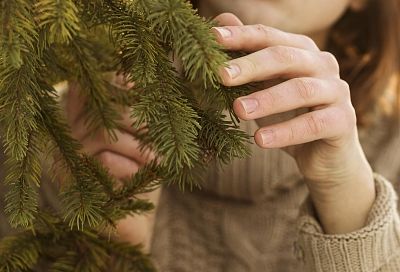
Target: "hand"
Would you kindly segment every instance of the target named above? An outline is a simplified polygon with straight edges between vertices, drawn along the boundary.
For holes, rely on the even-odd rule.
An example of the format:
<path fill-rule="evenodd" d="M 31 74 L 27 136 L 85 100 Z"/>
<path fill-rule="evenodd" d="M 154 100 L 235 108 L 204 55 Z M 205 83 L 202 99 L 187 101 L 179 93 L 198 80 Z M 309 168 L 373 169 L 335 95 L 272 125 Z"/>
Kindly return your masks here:
<path fill-rule="evenodd" d="M 115 131 L 119 139 L 112 143 L 105 131 L 100 131 L 94 135 L 89 132 L 85 124 L 84 106 L 85 100 L 80 93 L 80 87 L 76 84 L 72 84 L 66 96 L 66 101 L 65 108 L 67 121 L 72 129 L 72 136 L 80 142 L 83 147 L 82 151 L 97 158 L 109 171 L 109 173 L 118 179 L 128 178 L 134 174 L 146 163 L 154 158 L 153 154 L 139 151 L 139 141 L 135 139 L 131 126 L 133 120 L 130 119 L 130 115 L 128 109 L 121 113 L 123 118 L 121 122 L 122 130 Z M 127 242 L 134 244 L 143 243 L 145 251 L 149 251 L 151 236 L 155 210 L 150 213 L 141 215 L 130 216 L 118 222 L 117 227 L 118 238 Z M 125 82 L 123 76 L 113 76 L 112 83 L 117 87 L 124 89 L 134 87 Z M 160 193 L 160 189 L 137 197 L 149 200 L 156 205 L 158 201 Z"/>
<path fill-rule="evenodd" d="M 294 157 L 301 172 L 304 176 L 322 224 L 327 232 L 347 232 L 363 226 L 375 196 L 372 170 L 366 160 L 358 139 L 355 111 L 351 103 L 349 85 L 340 78 L 338 62 L 331 53 L 320 51 L 312 39 L 305 36 L 283 32 L 263 25 L 244 25 L 231 14 L 223 14 L 215 19 L 224 27 L 213 28 L 219 42 L 227 49 L 246 51 L 248 55 L 229 62 L 227 67 L 221 70 L 222 83 L 227 86 L 235 86 L 253 82 L 264 82 L 269 86 L 265 89 L 237 99 L 233 106 L 238 117 L 244 120 L 257 120 L 261 127 L 255 134 L 255 141 L 261 148 L 282 148 Z M 299 109 L 306 109 L 305 113 L 298 115 L 291 119 L 271 124 L 270 119 L 271 115 L 292 112 Z M 343 222 L 349 214 L 348 205 L 353 205 L 356 215 L 350 223 Z M 354 201 L 358 194 L 360 198 Z"/>

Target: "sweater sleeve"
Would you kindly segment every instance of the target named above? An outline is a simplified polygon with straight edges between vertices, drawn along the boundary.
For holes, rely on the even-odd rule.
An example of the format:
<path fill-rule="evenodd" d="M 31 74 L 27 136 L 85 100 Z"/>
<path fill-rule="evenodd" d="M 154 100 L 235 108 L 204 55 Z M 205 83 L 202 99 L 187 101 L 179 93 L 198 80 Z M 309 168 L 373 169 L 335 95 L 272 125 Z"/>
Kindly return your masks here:
<path fill-rule="evenodd" d="M 301 209 L 298 224 L 298 236 L 295 245 L 296 257 L 305 264 L 306 271 L 312 272 L 315 271 L 333 272 L 346 271 L 359 272 L 363 271 L 378 272 L 391 272 L 400 271 L 400 219 L 397 210 L 397 196 L 391 183 L 381 176 L 375 173 L 375 183 L 377 195 L 367 220 L 366 226 L 359 230 L 348 234 L 332 235 L 324 234 L 321 226 L 317 220 L 315 211 L 311 202 L 310 197 L 305 201 Z"/>

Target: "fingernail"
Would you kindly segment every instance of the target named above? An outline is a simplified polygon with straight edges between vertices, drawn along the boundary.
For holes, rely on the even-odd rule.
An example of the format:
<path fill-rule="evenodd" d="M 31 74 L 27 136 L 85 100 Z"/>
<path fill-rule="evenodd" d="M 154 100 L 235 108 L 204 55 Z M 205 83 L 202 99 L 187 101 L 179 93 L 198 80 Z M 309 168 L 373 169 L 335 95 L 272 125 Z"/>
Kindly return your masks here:
<path fill-rule="evenodd" d="M 132 89 L 135 85 L 135 83 L 133 82 L 128 82 L 127 81 L 126 86 L 128 89 Z"/>
<path fill-rule="evenodd" d="M 259 105 L 258 101 L 256 99 L 248 98 L 243 98 L 239 100 L 242 106 L 246 112 L 247 114 L 251 114 L 251 113 L 255 112 Z"/>
<path fill-rule="evenodd" d="M 223 27 L 213 27 L 213 29 L 214 29 L 220 34 L 222 38 L 228 38 L 232 36 L 232 32 L 228 29 Z"/>
<path fill-rule="evenodd" d="M 237 77 L 241 72 L 240 67 L 238 65 L 234 64 L 232 65 L 231 65 L 227 67 L 225 67 L 225 69 L 229 75 L 231 79 L 233 79 Z"/>
<path fill-rule="evenodd" d="M 274 133 L 271 131 L 265 131 L 261 133 L 261 134 L 263 145 L 267 145 L 272 143 L 274 140 Z"/>

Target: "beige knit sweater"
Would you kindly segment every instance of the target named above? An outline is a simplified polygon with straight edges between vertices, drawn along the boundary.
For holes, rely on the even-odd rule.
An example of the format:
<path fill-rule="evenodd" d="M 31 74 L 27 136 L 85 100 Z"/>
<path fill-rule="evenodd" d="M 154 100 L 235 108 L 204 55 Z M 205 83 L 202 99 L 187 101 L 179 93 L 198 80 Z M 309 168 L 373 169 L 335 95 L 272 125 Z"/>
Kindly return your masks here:
<path fill-rule="evenodd" d="M 253 145 L 253 157 L 236 162 L 224 168 L 211 167 L 202 190 L 183 193 L 173 186 L 164 188 L 157 213 L 152 244 L 152 256 L 161 272 L 242 272 L 246 271 L 253 272 L 269 271 L 276 272 L 350 271 L 391 272 L 400 271 L 400 220 L 397 208 L 397 196 L 393 188 L 400 191 L 400 123 L 383 122 L 360 132 L 361 141 L 368 158 L 376 173 L 376 181 L 377 197 L 369 216 L 366 226 L 361 230 L 343 235 L 325 235 L 316 219 L 311 202 L 307 197 L 307 189 L 293 159 L 280 150 L 262 150 Z M 53 189 L 46 187 L 43 191 L 43 200 L 55 206 Z M 0 213 L 0 237 L 10 231 Z M 257 127 L 254 122 L 245 122 L 242 127 L 251 134 Z"/>
<path fill-rule="evenodd" d="M 400 123 L 381 122 L 360 133 L 361 140 L 370 162 L 376 172 L 376 181 L 377 197 L 369 216 L 366 226 L 361 230 L 344 235 L 325 235 L 314 214 L 311 202 L 307 197 L 307 189 L 293 159 L 281 150 L 262 150 L 253 144 L 253 156 L 247 160 L 236 161 L 231 165 L 219 170 L 215 167 L 210 170 L 206 183 L 201 191 L 182 193 L 174 187 L 164 188 L 162 194 L 156 221 L 152 246 L 152 253 L 161 271 L 166 272 L 219 271 L 239 272 L 249 271 L 253 272 L 270 271 L 295 272 L 308 271 L 338 272 L 347 271 L 383 271 L 394 272 L 400 271 L 400 222 L 397 210 L 397 197 L 392 185 L 400 191 Z M 250 133 L 258 127 L 254 122 L 245 122 L 242 127 Z"/>

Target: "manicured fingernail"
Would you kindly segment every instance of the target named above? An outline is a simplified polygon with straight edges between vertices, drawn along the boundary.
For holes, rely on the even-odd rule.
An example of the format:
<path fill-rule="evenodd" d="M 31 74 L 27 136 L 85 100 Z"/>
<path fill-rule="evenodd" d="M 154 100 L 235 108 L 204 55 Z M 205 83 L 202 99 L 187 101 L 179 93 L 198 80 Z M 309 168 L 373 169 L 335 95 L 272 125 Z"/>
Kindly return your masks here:
<path fill-rule="evenodd" d="M 256 99 L 248 98 L 242 98 L 239 100 L 242 106 L 246 112 L 247 114 L 251 114 L 251 113 L 255 112 L 259 105 L 258 101 Z"/>
<path fill-rule="evenodd" d="M 220 34 L 222 38 L 228 38 L 232 36 L 232 32 L 228 29 L 223 27 L 213 27 L 213 29 L 214 29 Z"/>
<path fill-rule="evenodd" d="M 261 133 L 261 134 L 263 145 L 267 145 L 272 143 L 274 140 L 274 133 L 271 131 L 265 131 Z"/>
<path fill-rule="evenodd" d="M 237 77 L 241 72 L 240 67 L 238 65 L 234 64 L 232 65 L 231 65 L 225 68 L 225 69 L 229 75 L 231 79 L 233 79 Z"/>

